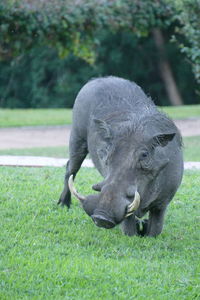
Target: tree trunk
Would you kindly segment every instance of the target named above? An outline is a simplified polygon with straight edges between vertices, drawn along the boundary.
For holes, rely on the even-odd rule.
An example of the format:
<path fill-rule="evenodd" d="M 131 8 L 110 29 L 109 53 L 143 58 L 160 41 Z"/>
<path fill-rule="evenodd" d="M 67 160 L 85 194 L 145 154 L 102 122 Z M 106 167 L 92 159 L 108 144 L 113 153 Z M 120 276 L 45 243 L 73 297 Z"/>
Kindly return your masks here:
<path fill-rule="evenodd" d="M 171 104 L 174 106 L 183 105 L 183 101 L 176 84 L 172 71 L 171 67 L 166 54 L 165 47 L 165 43 L 163 35 L 160 29 L 156 28 L 152 31 L 155 43 L 159 54 L 159 66 L 161 75 L 165 85 L 165 88 Z"/>

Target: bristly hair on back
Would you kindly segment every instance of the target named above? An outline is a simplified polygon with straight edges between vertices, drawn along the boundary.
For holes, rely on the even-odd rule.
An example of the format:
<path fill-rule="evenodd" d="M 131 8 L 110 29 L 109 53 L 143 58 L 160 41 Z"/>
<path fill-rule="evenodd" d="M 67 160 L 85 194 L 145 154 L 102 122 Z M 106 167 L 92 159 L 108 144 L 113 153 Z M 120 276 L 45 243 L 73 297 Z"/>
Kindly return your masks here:
<path fill-rule="evenodd" d="M 143 133 L 152 131 L 152 133 L 159 134 L 161 135 L 165 133 L 176 133 L 176 138 L 180 147 L 184 146 L 183 145 L 182 138 L 179 130 L 174 123 L 165 113 L 161 112 L 154 108 L 146 111 L 145 115 L 139 116 L 135 113 L 126 110 L 122 111 L 116 111 L 107 115 L 103 120 L 104 121 L 109 124 L 115 134 L 120 138 L 124 138 L 129 137 L 132 133 L 137 133 L 141 136 L 141 132 Z"/>

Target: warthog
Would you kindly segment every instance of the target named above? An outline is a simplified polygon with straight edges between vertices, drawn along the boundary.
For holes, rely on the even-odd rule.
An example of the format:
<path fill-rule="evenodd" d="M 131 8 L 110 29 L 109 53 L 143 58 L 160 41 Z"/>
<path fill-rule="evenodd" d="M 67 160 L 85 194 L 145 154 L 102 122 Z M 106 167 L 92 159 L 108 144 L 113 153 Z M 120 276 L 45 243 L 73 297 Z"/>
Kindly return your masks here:
<path fill-rule="evenodd" d="M 80 201 L 85 211 L 93 220 L 98 227 L 111 228 L 121 223 L 123 232 L 129 236 L 138 235 L 156 236 L 162 232 L 165 211 L 167 206 L 175 194 L 181 182 L 183 171 L 182 142 L 181 136 L 173 121 L 164 114 L 158 111 L 151 99 L 145 95 L 141 88 L 135 83 L 121 78 L 110 76 L 89 81 L 80 91 L 76 99 L 73 111 L 73 123 L 69 146 L 70 156 L 66 170 L 64 189 L 58 202 L 69 207 L 71 203 L 71 191 Z M 82 197 L 74 188 L 73 181 L 88 151 L 94 164 L 105 180 L 95 185 L 92 188 L 100 193 Z M 148 219 L 140 220 L 148 212 Z"/>

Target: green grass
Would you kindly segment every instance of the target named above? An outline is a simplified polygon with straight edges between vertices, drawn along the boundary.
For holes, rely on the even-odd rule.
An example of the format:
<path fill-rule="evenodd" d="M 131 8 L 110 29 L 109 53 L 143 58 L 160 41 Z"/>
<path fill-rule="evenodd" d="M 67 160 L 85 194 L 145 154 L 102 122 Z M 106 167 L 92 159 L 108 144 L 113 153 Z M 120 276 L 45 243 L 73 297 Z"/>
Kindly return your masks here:
<path fill-rule="evenodd" d="M 8 127 L 27 126 L 60 125 L 62 125 L 71 124 L 72 120 L 72 110 L 70 109 L 0 109 L 0 128 L 3 127 Z"/>
<path fill-rule="evenodd" d="M 0 167 L 0 212 L 1 216 L 0 247 L 0 299 L 8 300 L 29 299 L 88 299 L 150 299 L 154 300 L 177 299 L 200 299 L 200 286 L 199 282 L 200 270 L 199 258 L 200 252 L 199 212 L 198 208 L 200 177 L 200 172 L 186 172 L 181 187 L 174 200 L 169 207 L 163 232 L 157 239 L 151 238 L 128 237 L 123 235 L 118 227 L 111 230 L 101 229 L 95 226 L 91 220 L 80 207 L 77 201 L 73 199 L 73 207 L 68 211 L 56 205 L 62 186 L 64 170 L 57 168 L 12 168 Z M 97 182 L 100 178 L 94 169 L 82 169 L 77 177 L 76 183 L 79 190 L 85 194 L 89 193 L 91 184 Z"/>
<path fill-rule="evenodd" d="M 29 126 L 41 125 L 58 125 L 71 124 L 72 120 L 72 109 L 0 109 L 0 128 L 3 127 Z M 182 119 L 190 117 L 191 118 L 197 117 L 200 118 L 200 105 L 187 105 L 179 107 L 164 107 L 160 109 L 164 111 L 170 116 L 175 119 Z"/>
<path fill-rule="evenodd" d="M 191 137 L 186 137 L 183 139 L 184 145 L 184 160 L 187 161 L 200 161 L 200 136 L 195 136 Z"/>
<path fill-rule="evenodd" d="M 68 148 L 64 146 L 65 147 L 46 147 L 40 148 L 20 149 L 16 149 L 0 150 L 0 155 L 17 155 L 22 156 L 20 155 L 29 156 L 42 156 L 53 157 L 64 158 L 69 156 Z M 193 137 L 186 137 L 183 139 L 184 143 L 184 149 L 183 147 L 184 155 L 184 160 L 187 161 L 200 161 L 200 136 L 195 136 Z"/>
<path fill-rule="evenodd" d="M 9 155 L 28 156 L 44 156 L 48 157 L 65 158 L 69 156 L 69 153 L 67 145 L 66 146 L 54 147 L 47 147 L 35 148 L 17 149 L 12 149 L 0 150 L 0 155 Z"/>
<path fill-rule="evenodd" d="M 172 107 L 167 107 L 159 108 L 166 113 L 173 119 L 179 119 L 196 118 L 200 118 L 200 105 L 186 105 L 182 106 Z"/>

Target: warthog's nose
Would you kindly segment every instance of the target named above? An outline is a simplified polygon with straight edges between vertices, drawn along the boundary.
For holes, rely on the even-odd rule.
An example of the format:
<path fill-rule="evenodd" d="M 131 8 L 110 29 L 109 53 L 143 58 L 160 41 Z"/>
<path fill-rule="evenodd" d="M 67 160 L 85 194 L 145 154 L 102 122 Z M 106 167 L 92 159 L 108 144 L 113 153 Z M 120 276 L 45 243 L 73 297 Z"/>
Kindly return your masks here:
<path fill-rule="evenodd" d="M 91 217 L 96 225 L 99 227 L 104 227 L 102 228 L 110 229 L 114 227 L 116 225 L 115 222 L 110 219 L 109 219 L 102 215 L 92 215 Z"/>

